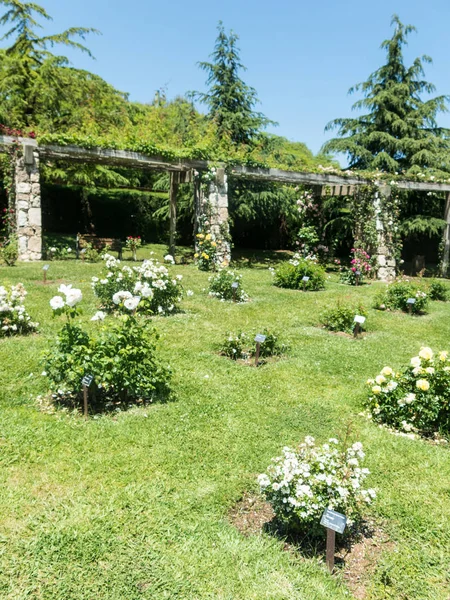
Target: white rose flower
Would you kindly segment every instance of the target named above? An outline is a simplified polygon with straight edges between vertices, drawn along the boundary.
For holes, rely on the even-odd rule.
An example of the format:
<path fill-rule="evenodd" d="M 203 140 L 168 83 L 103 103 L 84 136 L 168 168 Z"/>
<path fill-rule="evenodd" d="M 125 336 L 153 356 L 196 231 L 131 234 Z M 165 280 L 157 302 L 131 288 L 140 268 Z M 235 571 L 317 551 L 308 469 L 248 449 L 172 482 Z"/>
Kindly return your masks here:
<path fill-rule="evenodd" d="M 54 296 L 50 301 L 50 305 L 53 310 L 56 310 L 61 309 L 65 306 L 65 302 L 61 296 Z"/>
<path fill-rule="evenodd" d="M 106 313 L 102 311 L 97 311 L 93 317 L 92 316 L 91 321 L 103 321 L 106 317 Z"/>
<path fill-rule="evenodd" d="M 431 348 L 427 347 L 422 347 L 419 353 L 419 357 L 427 361 L 432 359 L 433 357 L 433 352 Z"/>
<path fill-rule="evenodd" d="M 131 311 L 134 311 L 137 307 L 141 299 L 140 297 L 136 296 L 131 298 L 127 298 L 124 302 L 124 307 Z"/>

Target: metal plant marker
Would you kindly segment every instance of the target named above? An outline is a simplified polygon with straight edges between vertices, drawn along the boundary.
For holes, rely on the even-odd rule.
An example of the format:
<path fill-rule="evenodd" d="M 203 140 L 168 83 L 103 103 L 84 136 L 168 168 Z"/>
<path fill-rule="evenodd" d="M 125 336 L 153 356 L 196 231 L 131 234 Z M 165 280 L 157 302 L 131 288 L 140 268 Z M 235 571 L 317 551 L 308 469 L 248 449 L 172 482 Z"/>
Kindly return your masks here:
<path fill-rule="evenodd" d="M 254 340 L 256 343 L 255 364 L 256 368 L 258 366 L 260 353 L 261 348 L 261 344 L 265 342 L 266 338 L 266 336 L 261 334 L 257 334 Z"/>
<path fill-rule="evenodd" d="M 416 302 L 416 299 L 414 298 L 411 298 L 407 299 L 408 312 L 411 316 L 412 314 L 412 310 L 413 306 Z"/>
<path fill-rule="evenodd" d="M 334 569 L 335 539 L 335 533 L 337 532 L 341 534 L 344 532 L 346 526 L 347 520 L 346 516 L 331 509 L 326 509 L 322 516 L 320 523 L 322 525 L 326 528 L 327 532 L 326 555 L 326 564 L 331 574 Z"/>
<path fill-rule="evenodd" d="M 47 280 L 47 273 L 50 267 L 48 264 L 43 266 L 43 283 L 46 284 Z"/>
<path fill-rule="evenodd" d="M 93 375 L 85 375 L 82 380 L 83 390 L 84 410 L 84 414 L 85 418 L 88 418 L 88 389 L 92 382 L 94 378 Z"/>
<path fill-rule="evenodd" d="M 356 315 L 354 319 L 354 323 L 355 323 L 353 331 L 354 337 L 357 338 L 358 336 L 362 331 L 361 325 L 365 322 L 366 318 L 364 316 Z"/>
<path fill-rule="evenodd" d="M 305 275 L 302 279 L 303 285 L 303 291 L 306 292 L 306 283 L 309 281 L 310 277 L 306 276 Z"/>
<path fill-rule="evenodd" d="M 237 300 L 236 293 L 237 295 L 237 290 L 239 286 L 239 283 L 237 282 L 233 282 L 231 288 L 232 286 L 233 294 L 233 302 L 236 302 Z"/>

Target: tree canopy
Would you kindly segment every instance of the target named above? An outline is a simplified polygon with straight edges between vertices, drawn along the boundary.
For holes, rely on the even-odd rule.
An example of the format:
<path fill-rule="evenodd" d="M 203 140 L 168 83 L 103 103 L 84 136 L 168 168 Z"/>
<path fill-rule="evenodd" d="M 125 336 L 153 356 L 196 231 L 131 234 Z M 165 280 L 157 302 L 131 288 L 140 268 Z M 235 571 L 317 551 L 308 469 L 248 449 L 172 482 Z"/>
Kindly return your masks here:
<path fill-rule="evenodd" d="M 354 103 L 352 109 L 366 112 L 356 118 L 338 118 L 328 123 L 326 130 L 338 129 L 338 137 L 325 142 L 323 151 L 345 153 L 349 160 L 349 167 L 364 170 L 380 170 L 388 172 L 408 172 L 412 174 L 427 169 L 450 171 L 450 159 L 449 144 L 450 130 L 437 126 L 437 115 L 447 110 L 448 97 L 443 95 L 432 98 L 424 99 L 435 91 L 435 87 L 424 79 L 424 63 L 431 63 L 431 58 L 426 55 L 416 58 L 410 66 L 404 64 L 403 48 L 407 43 L 408 35 L 416 30 L 413 26 L 403 24 L 395 14 L 391 23 L 395 28 L 392 37 L 384 41 L 380 47 L 386 51 L 386 63 L 369 76 L 368 80 L 351 88 L 349 93 L 362 92 L 363 98 Z"/>
<path fill-rule="evenodd" d="M 207 93 L 193 92 L 192 96 L 208 106 L 209 112 L 209 118 L 215 122 L 219 138 L 228 138 L 233 144 L 247 144 L 251 142 L 261 129 L 273 122 L 266 118 L 262 113 L 256 112 L 254 108 L 258 102 L 256 90 L 245 83 L 239 76 L 239 72 L 246 69 L 240 59 L 239 49 L 237 45 L 238 37 L 232 30 L 228 35 L 225 31 L 222 22 L 219 22 L 214 52 L 211 56 L 212 62 L 200 62 L 199 67 L 207 73 L 207 84 L 209 88 Z"/>

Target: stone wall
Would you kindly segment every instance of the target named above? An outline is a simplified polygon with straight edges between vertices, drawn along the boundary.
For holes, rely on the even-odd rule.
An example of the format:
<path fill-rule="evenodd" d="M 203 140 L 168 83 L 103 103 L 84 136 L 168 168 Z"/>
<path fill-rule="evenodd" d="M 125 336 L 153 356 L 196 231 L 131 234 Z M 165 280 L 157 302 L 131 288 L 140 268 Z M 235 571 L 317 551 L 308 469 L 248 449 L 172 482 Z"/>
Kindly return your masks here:
<path fill-rule="evenodd" d="M 379 280 L 387 281 L 394 278 L 396 274 L 396 264 L 392 233 L 389 229 L 389 223 L 394 223 L 390 216 L 384 213 L 382 197 L 389 197 L 391 193 L 391 186 L 381 186 L 375 194 L 374 202 L 376 218 L 377 243 L 377 276 Z"/>
<path fill-rule="evenodd" d="M 42 259 L 42 224 L 40 178 L 39 169 L 39 154 L 36 148 L 26 145 L 22 155 L 17 157 L 15 168 L 15 190 L 17 231 L 19 248 L 19 260 L 29 261 Z"/>
<path fill-rule="evenodd" d="M 228 205 L 228 191 L 227 176 L 224 169 L 218 168 L 214 179 L 209 182 L 207 194 L 200 193 L 199 210 L 200 214 L 207 214 L 210 221 L 210 230 L 217 240 L 221 240 L 221 244 L 217 247 L 217 259 L 219 263 L 228 265 L 231 259 L 231 248 L 229 238 L 229 227 L 228 220 L 229 216 Z"/>

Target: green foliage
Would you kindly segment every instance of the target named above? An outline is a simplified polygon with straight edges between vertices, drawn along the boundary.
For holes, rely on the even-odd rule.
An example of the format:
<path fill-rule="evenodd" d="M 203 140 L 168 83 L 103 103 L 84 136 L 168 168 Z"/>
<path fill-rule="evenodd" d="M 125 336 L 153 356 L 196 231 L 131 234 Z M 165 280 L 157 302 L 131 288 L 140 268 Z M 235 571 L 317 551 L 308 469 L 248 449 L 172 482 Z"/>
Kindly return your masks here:
<path fill-rule="evenodd" d="M 428 289 L 428 295 L 430 299 L 434 301 L 441 301 L 445 302 L 449 300 L 450 290 L 448 286 L 443 282 L 437 279 L 433 279 L 433 280 L 429 282 Z"/>
<path fill-rule="evenodd" d="M 264 358 L 275 356 L 280 356 L 286 353 L 289 348 L 287 344 L 280 342 L 279 335 L 265 327 L 262 331 L 255 331 L 248 333 L 241 331 L 235 334 L 231 332 L 227 334 L 225 339 L 219 347 L 220 354 L 228 357 L 234 360 L 247 359 L 256 355 L 256 343 L 254 339 L 257 333 L 266 336 L 265 342 L 261 343 L 259 357 Z"/>
<path fill-rule="evenodd" d="M 412 358 L 410 365 L 400 372 L 396 372 L 389 367 L 385 367 L 375 379 L 368 380 L 370 391 L 366 404 L 369 409 L 373 419 L 377 422 L 382 423 L 406 433 L 414 432 L 429 436 L 440 433 L 446 436 L 450 435 L 450 362 L 447 351 L 434 355 L 430 348 L 422 347 L 418 356 Z"/>
<path fill-rule="evenodd" d="M 405 278 L 400 278 L 387 285 L 385 291 L 377 294 L 374 299 L 374 308 L 381 310 L 400 310 L 408 313 L 410 306 L 412 314 L 419 314 L 426 311 L 428 304 L 428 295 L 423 289 L 424 285 L 418 285 L 411 281 Z M 415 303 L 408 305 L 408 299 L 415 299 Z"/>
<path fill-rule="evenodd" d="M 354 319 L 356 315 L 367 317 L 368 313 L 366 309 L 361 303 L 357 303 L 346 301 L 338 301 L 334 307 L 328 308 L 320 314 L 319 319 L 321 324 L 328 330 L 336 332 L 344 332 L 349 334 L 353 333 L 355 324 Z M 363 332 L 366 328 L 365 323 L 359 325 Z"/>
<path fill-rule="evenodd" d="M 112 408 L 119 403 L 146 403 L 165 398 L 169 395 L 170 368 L 162 365 L 157 356 L 156 343 L 158 336 L 155 331 L 149 329 L 147 323 L 132 316 L 120 316 L 120 323 L 110 328 L 103 328 L 98 337 L 91 337 L 80 327 L 71 323 L 64 325 L 58 336 L 57 344 L 47 353 L 44 362 L 45 372 L 49 380 L 55 404 L 70 407 L 82 407 L 82 390 L 81 379 L 87 374 L 93 375 L 95 394 L 93 404 L 95 409 Z"/>
<path fill-rule="evenodd" d="M 435 90 L 434 86 L 423 79 L 424 73 L 423 63 L 431 63 L 429 56 L 417 57 L 409 68 L 404 65 L 403 54 L 403 47 L 407 42 L 407 36 L 416 29 L 401 23 L 395 14 L 391 23 L 396 27 L 392 38 L 384 41 L 382 47 L 387 51 L 387 62 L 370 76 L 366 82 L 357 85 L 349 92 L 361 91 L 364 97 L 353 105 L 354 109 L 367 111 L 360 117 L 336 119 L 327 125 L 327 130 L 337 129 L 339 137 L 328 141 L 324 146 L 324 151 L 345 153 L 349 158 L 351 168 L 378 170 L 394 173 L 401 171 L 417 173 L 424 169 L 436 169 L 440 171 L 448 171 L 450 165 L 447 139 L 449 131 L 438 126 L 436 120 L 437 114 L 446 110 L 447 96 L 441 96 L 422 100 L 422 96 L 427 96 Z"/>
<path fill-rule="evenodd" d="M 210 90 L 206 93 L 194 92 L 192 96 L 197 98 L 209 107 L 209 118 L 215 122 L 219 139 L 228 139 L 234 144 L 249 144 L 258 133 L 260 129 L 271 122 L 263 115 L 254 111 L 254 107 L 257 102 L 256 91 L 244 83 L 239 76 L 239 71 L 245 69 L 241 62 L 237 45 L 238 36 L 233 32 L 227 35 L 220 21 L 214 52 L 211 57 L 213 62 L 200 62 L 199 67 L 207 73 L 207 84 Z"/>
<path fill-rule="evenodd" d="M 218 273 L 209 277 L 209 295 L 223 301 L 230 301 L 234 299 L 239 303 L 245 302 L 248 300 L 248 296 L 242 286 L 242 275 L 228 269 L 220 269 Z M 233 288 L 233 284 L 238 284 L 236 288 Z"/>
<path fill-rule="evenodd" d="M 0 242 L 0 260 L 4 262 L 7 266 L 14 266 L 18 259 L 18 239 L 16 235 L 10 235 L 9 237 Z"/>
<path fill-rule="evenodd" d="M 235 334 L 231 332 L 229 332 L 219 348 L 219 353 L 233 360 L 237 360 L 249 357 L 246 349 L 250 341 L 249 336 L 243 332 L 239 332 Z"/>
<path fill-rule="evenodd" d="M 294 259 L 280 264 L 276 269 L 274 275 L 274 285 L 284 288 L 300 290 L 305 289 L 308 291 L 317 291 L 325 288 L 325 278 L 326 274 L 324 268 L 311 260 L 304 259 L 298 255 L 294 255 Z M 309 277 L 309 281 L 303 282 L 303 277 Z"/>

